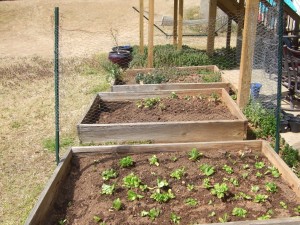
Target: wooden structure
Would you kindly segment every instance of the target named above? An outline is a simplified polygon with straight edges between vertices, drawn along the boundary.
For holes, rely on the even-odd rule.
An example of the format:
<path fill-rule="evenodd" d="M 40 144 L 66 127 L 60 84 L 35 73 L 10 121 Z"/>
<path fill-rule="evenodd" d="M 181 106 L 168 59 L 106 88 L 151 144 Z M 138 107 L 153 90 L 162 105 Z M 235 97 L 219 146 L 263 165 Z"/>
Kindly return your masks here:
<path fill-rule="evenodd" d="M 292 171 L 274 151 L 267 142 L 258 140 L 256 141 L 241 141 L 219 142 L 186 143 L 143 145 L 104 146 L 84 147 L 72 147 L 58 166 L 40 196 L 37 202 L 26 221 L 24 225 L 33 225 L 44 224 L 50 216 L 49 213 L 57 199 L 60 189 L 63 185 L 71 169 L 72 163 L 72 159 L 77 156 L 95 157 L 95 155 L 108 154 L 139 154 L 165 152 L 188 152 L 192 148 L 196 148 L 202 152 L 216 151 L 220 150 L 233 151 L 237 152 L 243 149 L 250 149 L 254 152 L 262 152 L 273 166 L 277 168 L 281 174 L 281 178 L 288 184 L 298 197 L 300 200 L 300 181 Z M 259 221 L 260 220 L 250 221 L 243 221 L 224 223 L 229 225 L 276 225 L 280 224 L 291 225 L 296 225 L 300 224 L 300 217 L 295 217 L 293 218 L 281 218 Z M 209 225 L 213 224 L 205 224 Z"/>
<path fill-rule="evenodd" d="M 128 141 L 141 141 L 150 140 L 156 143 L 206 141 L 239 140 L 245 139 L 247 130 L 247 120 L 225 89 L 215 89 L 188 90 L 173 90 L 178 96 L 209 96 L 213 93 L 217 94 L 221 97 L 221 101 L 227 106 L 229 110 L 237 119 L 235 120 L 215 120 L 193 121 L 159 122 L 118 123 L 112 124 L 96 124 L 97 117 L 101 116 L 99 105 L 101 101 L 108 102 L 120 102 L 158 97 L 170 97 L 172 90 L 165 91 L 145 92 L 122 92 L 98 93 L 86 114 L 77 126 L 78 134 L 81 143 L 103 143 L 109 141 L 119 142 L 120 143 Z"/>

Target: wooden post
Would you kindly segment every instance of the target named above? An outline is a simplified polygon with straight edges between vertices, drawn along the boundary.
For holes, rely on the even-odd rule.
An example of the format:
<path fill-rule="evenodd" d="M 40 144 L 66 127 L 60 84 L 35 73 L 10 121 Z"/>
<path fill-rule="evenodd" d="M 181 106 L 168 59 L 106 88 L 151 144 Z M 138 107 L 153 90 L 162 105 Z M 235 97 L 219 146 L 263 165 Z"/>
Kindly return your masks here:
<path fill-rule="evenodd" d="M 228 23 L 227 30 L 226 45 L 226 49 L 230 49 L 231 38 L 232 26 L 232 19 L 229 15 L 228 17 Z"/>
<path fill-rule="evenodd" d="M 213 54 L 214 48 L 215 30 L 216 24 L 217 4 L 217 0 L 210 0 L 209 7 L 209 16 L 208 29 L 207 46 L 207 53 L 210 57 Z"/>
<path fill-rule="evenodd" d="M 139 17 L 140 21 L 140 43 L 139 50 L 140 54 L 144 54 L 144 0 L 140 0 L 140 19 Z"/>
<path fill-rule="evenodd" d="M 148 67 L 151 68 L 153 67 L 153 48 L 154 30 L 154 0 L 149 0 L 149 16 L 148 33 Z"/>
<path fill-rule="evenodd" d="M 178 44 L 177 49 L 180 50 L 182 49 L 182 38 L 183 32 L 182 34 L 183 24 L 183 6 L 184 0 L 179 0 L 179 13 L 178 28 Z"/>
<path fill-rule="evenodd" d="M 246 2 L 246 6 L 245 19 L 243 34 L 242 51 L 240 69 L 239 81 L 237 102 L 240 108 L 242 109 L 248 104 L 250 91 L 250 85 L 251 81 L 252 69 L 254 49 L 254 45 L 256 37 L 257 20 L 258 16 L 259 6 L 259 0 L 252 0 Z"/>
<path fill-rule="evenodd" d="M 237 32 L 236 49 L 236 57 L 237 62 L 240 62 L 241 55 L 242 43 L 242 36 L 244 20 L 244 13 L 245 15 L 244 4 L 245 0 L 240 0 L 239 5 L 239 14 L 237 19 L 238 21 Z"/>
<path fill-rule="evenodd" d="M 177 45 L 177 33 L 178 25 L 177 27 L 178 21 L 177 23 L 178 19 L 178 0 L 174 0 L 174 9 L 173 22 L 174 20 L 173 25 L 173 44 L 175 48 Z"/>

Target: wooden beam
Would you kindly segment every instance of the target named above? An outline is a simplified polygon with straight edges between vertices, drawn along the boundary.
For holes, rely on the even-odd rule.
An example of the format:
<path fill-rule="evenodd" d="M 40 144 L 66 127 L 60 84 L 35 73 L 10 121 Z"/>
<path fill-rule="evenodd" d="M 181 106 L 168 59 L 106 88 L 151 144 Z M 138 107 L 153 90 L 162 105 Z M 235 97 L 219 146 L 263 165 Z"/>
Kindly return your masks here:
<path fill-rule="evenodd" d="M 173 18 L 174 18 L 173 22 L 174 20 L 173 25 L 173 43 L 174 47 L 177 47 L 177 33 L 178 25 L 177 27 L 178 22 L 177 24 L 178 18 L 178 0 L 174 0 L 174 11 L 173 15 L 174 13 Z"/>
<path fill-rule="evenodd" d="M 140 31 L 140 44 L 139 48 L 140 54 L 144 54 L 144 0 L 140 0 L 140 15 L 139 13 L 140 17 L 139 19 Z"/>
<path fill-rule="evenodd" d="M 210 57 L 213 53 L 214 51 L 214 47 L 215 31 L 216 23 L 217 5 L 217 0 L 210 0 L 209 9 L 209 16 L 208 29 L 207 46 L 207 53 Z"/>
<path fill-rule="evenodd" d="M 178 44 L 177 49 L 180 50 L 182 49 L 182 39 L 183 31 L 182 33 L 183 25 L 183 6 L 184 0 L 179 0 L 179 11 L 178 26 Z"/>
<path fill-rule="evenodd" d="M 237 62 L 240 62 L 241 55 L 242 43 L 242 35 L 244 23 L 244 18 L 245 10 L 244 6 L 245 0 L 240 0 L 238 13 L 237 26 L 237 32 L 236 49 L 236 56 Z"/>
<path fill-rule="evenodd" d="M 148 67 L 151 68 L 153 67 L 153 56 L 154 38 L 154 0 L 149 0 L 149 15 L 148 32 Z"/>
<path fill-rule="evenodd" d="M 254 45 L 256 37 L 257 20 L 258 16 L 259 6 L 259 0 L 252 0 L 246 2 L 246 6 L 245 19 L 243 34 L 242 51 L 240 67 L 239 83 L 238 90 L 238 95 L 237 102 L 240 108 L 242 109 L 247 105 L 249 101 L 250 87 L 252 71 L 253 58 L 254 50 Z"/>
<path fill-rule="evenodd" d="M 229 15 L 228 17 L 228 21 L 227 30 L 226 45 L 226 49 L 230 49 L 231 38 L 232 28 L 232 19 Z"/>

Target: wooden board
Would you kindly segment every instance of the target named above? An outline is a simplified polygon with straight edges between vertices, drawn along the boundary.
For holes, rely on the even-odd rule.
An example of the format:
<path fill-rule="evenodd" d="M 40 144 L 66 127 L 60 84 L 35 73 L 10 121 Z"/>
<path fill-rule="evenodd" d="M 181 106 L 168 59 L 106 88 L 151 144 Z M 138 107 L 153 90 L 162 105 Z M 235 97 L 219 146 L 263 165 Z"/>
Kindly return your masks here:
<path fill-rule="evenodd" d="M 188 95 L 192 96 L 199 95 L 210 95 L 213 93 L 218 94 L 229 109 L 232 114 L 239 119 L 233 120 L 216 120 L 194 121 L 158 122 L 121 123 L 111 124 L 96 124 L 95 118 L 96 119 L 99 113 L 97 109 L 100 103 L 100 99 L 104 101 L 118 101 L 135 100 L 154 97 L 169 97 L 172 91 L 140 92 L 141 93 L 127 92 L 112 92 L 99 93 L 85 116 L 77 126 L 78 135 L 81 143 L 100 143 L 111 142 L 111 141 L 120 143 L 128 141 L 144 141 L 149 140 L 156 143 L 179 142 L 211 141 L 242 140 L 246 138 L 247 126 L 247 120 L 235 103 L 224 89 L 211 88 L 213 89 L 189 90 L 175 90 L 176 94 L 181 95 Z M 94 120 L 90 120 L 89 118 L 94 118 Z M 93 113 L 97 113 L 96 117 Z"/>
<path fill-rule="evenodd" d="M 59 165 L 52 176 L 31 212 L 24 225 L 34 225 L 43 224 L 49 217 L 49 213 L 54 204 L 50 204 L 56 201 L 57 195 L 56 195 L 60 190 L 61 184 L 63 184 L 70 170 L 71 164 L 71 160 L 73 156 L 88 156 L 92 157 L 101 154 L 122 154 L 120 153 L 129 154 L 135 154 L 152 153 L 166 151 L 172 152 L 187 151 L 194 147 L 204 152 L 215 151 L 220 151 L 220 155 L 225 148 L 228 151 L 238 151 L 247 148 L 253 151 L 261 151 L 265 155 L 272 165 L 278 168 L 281 174 L 281 178 L 289 184 L 299 198 L 300 200 L 300 181 L 291 170 L 274 151 L 267 142 L 258 140 L 253 141 L 239 141 L 217 142 L 203 142 L 167 144 L 130 145 L 91 146 L 87 147 L 73 147 Z M 261 221 L 244 221 L 223 223 L 227 225 L 300 225 L 300 218 L 295 217 L 293 218 L 280 218 Z M 210 224 L 200 224 L 203 225 L 216 225 L 221 223 L 212 223 Z"/>

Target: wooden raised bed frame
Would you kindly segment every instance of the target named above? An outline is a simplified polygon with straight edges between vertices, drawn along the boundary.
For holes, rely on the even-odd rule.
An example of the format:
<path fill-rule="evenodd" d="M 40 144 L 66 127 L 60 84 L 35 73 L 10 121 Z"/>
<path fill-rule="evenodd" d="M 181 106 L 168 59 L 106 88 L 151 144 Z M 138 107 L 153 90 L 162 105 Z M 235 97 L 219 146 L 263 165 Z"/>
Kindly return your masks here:
<path fill-rule="evenodd" d="M 225 82 L 216 82 L 212 83 L 174 83 L 152 84 L 148 84 L 142 85 L 138 84 L 118 85 L 112 85 L 111 87 L 111 91 L 114 92 L 142 92 L 162 90 L 170 90 L 187 89 L 191 89 L 214 88 L 225 88 L 228 92 L 230 88 L 230 84 Z M 176 67 L 177 70 L 196 72 L 199 70 L 208 70 L 214 72 L 220 72 L 219 68 L 217 66 L 213 65 L 208 65 L 210 66 L 200 66 L 180 67 Z M 147 73 L 152 71 L 156 69 L 153 68 L 145 68 L 141 69 L 130 69 L 126 71 L 125 76 L 133 77 L 138 73 Z"/>
<path fill-rule="evenodd" d="M 88 118 L 96 117 L 100 116 L 99 109 L 100 100 L 109 101 L 114 101 L 135 100 L 153 97 L 169 97 L 172 91 L 163 91 L 136 93 L 132 92 L 116 92 L 98 93 L 86 114 L 77 126 L 78 135 L 81 143 L 100 143 L 112 141 L 115 142 L 120 143 L 128 141 L 151 141 L 157 143 L 188 142 L 203 141 L 217 141 L 238 140 L 242 140 L 246 138 L 247 128 L 247 120 L 236 104 L 227 93 L 225 89 L 203 89 L 199 90 L 175 90 L 176 94 L 181 95 L 208 95 L 215 93 L 221 96 L 222 101 L 228 108 L 231 113 L 239 119 L 233 120 L 216 120 L 194 121 L 187 121 L 183 122 L 179 121 L 171 122 L 150 122 L 128 123 L 102 124 L 96 124 L 96 120 L 92 121 Z"/>
<path fill-rule="evenodd" d="M 260 151 L 269 161 L 273 165 L 277 168 L 282 175 L 281 178 L 286 181 L 299 198 L 300 200 L 300 180 L 274 151 L 267 142 L 258 140 L 253 141 L 216 142 L 188 143 L 164 144 L 132 145 L 101 146 L 87 147 L 75 147 L 71 148 L 54 172 L 48 183 L 39 198 L 26 221 L 24 225 L 33 225 L 44 224 L 42 223 L 50 217 L 49 212 L 57 198 L 60 188 L 63 184 L 71 168 L 71 162 L 73 157 L 79 155 L 90 156 L 92 157 L 101 154 L 117 154 L 115 153 L 133 154 L 152 153 L 165 151 L 173 152 L 186 151 L 186 152 L 195 147 L 203 152 L 216 151 L 220 149 L 226 149 L 230 151 L 238 151 L 241 149 L 249 148 L 253 151 Z M 292 218 L 282 218 L 260 221 L 243 221 L 224 223 L 230 225 L 277 225 L 281 224 L 288 225 L 300 225 L 300 217 L 294 217 Z M 215 225 L 221 223 L 212 223 L 204 225 Z"/>

